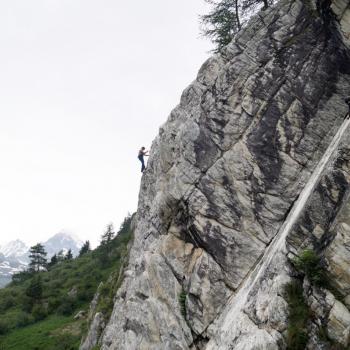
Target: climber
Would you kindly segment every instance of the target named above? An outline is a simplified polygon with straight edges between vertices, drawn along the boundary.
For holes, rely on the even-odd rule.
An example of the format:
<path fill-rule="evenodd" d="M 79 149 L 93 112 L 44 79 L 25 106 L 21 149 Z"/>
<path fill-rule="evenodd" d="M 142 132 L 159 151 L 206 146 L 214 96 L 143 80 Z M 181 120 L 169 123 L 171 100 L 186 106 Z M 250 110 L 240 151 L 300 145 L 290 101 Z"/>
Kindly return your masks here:
<path fill-rule="evenodd" d="M 138 153 L 138 158 L 140 161 L 142 165 L 141 170 L 142 173 L 146 168 L 144 162 L 144 156 L 149 156 L 149 152 L 145 150 L 145 147 L 141 147 L 141 148 Z"/>

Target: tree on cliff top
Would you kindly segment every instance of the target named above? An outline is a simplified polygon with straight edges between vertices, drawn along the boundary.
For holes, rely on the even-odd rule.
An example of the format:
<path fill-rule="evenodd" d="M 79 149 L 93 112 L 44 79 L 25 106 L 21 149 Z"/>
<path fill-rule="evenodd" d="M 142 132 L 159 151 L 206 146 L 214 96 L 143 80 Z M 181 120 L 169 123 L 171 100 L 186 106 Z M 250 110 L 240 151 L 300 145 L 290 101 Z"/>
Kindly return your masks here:
<path fill-rule="evenodd" d="M 200 16 L 201 31 L 204 36 L 209 38 L 216 46 L 213 52 L 219 52 L 224 47 L 230 43 L 234 36 L 242 27 L 242 22 L 241 18 L 249 18 L 251 13 L 262 3 L 265 10 L 269 5 L 273 3 L 273 0 L 206 0 L 204 1 L 213 6 L 208 14 Z"/>
<path fill-rule="evenodd" d="M 215 52 L 218 52 L 231 41 L 234 35 L 238 32 L 241 27 L 240 21 L 239 17 L 238 0 L 223 0 L 219 1 L 211 0 L 204 0 L 208 3 L 213 6 L 209 13 L 200 17 L 202 29 L 202 34 L 210 39 L 216 46 Z"/>

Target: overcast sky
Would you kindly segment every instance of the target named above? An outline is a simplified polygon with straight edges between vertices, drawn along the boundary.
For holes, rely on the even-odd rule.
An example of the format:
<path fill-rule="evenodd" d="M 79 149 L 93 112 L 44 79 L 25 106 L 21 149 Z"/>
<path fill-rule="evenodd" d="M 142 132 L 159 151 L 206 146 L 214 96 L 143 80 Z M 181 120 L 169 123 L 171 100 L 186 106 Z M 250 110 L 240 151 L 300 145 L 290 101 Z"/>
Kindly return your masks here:
<path fill-rule="evenodd" d="M 209 42 L 199 37 L 198 15 L 207 11 L 203 0 L 140 0 L 132 1 L 110 0 L 2 0 L 0 4 L 0 196 L 0 244 L 18 238 L 29 244 L 44 240 L 62 230 L 72 231 L 84 240 L 88 239 L 96 244 L 106 225 L 111 221 L 118 228 L 125 215 L 136 210 L 141 173 L 136 154 L 142 144 L 148 148 L 172 109 L 178 103 L 181 92 L 195 77 L 198 70 L 212 48 Z"/>

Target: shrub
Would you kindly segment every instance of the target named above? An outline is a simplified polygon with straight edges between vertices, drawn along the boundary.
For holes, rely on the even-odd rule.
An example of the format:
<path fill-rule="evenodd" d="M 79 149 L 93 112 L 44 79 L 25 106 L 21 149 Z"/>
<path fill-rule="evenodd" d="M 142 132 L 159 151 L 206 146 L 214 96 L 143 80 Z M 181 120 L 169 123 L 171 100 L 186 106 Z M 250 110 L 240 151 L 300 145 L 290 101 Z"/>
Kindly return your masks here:
<path fill-rule="evenodd" d="M 323 266 L 321 258 L 312 250 L 308 249 L 302 252 L 299 256 L 295 258 L 293 262 L 298 271 L 304 273 L 312 284 L 319 287 L 327 287 L 329 285 L 325 269 Z"/>
<path fill-rule="evenodd" d="M 9 326 L 7 321 L 5 320 L 1 320 L 0 318 L 0 335 L 2 335 L 6 334 L 9 330 Z"/>
<path fill-rule="evenodd" d="M 182 290 L 178 298 L 180 306 L 181 313 L 186 320 L 187 309 L 186 311 L 186 300 L 187 294 Z"/>
<path fill-rule="evenodd" d="M 50 312 L 50 313 L 55 311 L 61 304 L 61 300 L 59 296 L 50 296 L 48 300 L 48 309 Z"/>
<path fill-rule="evenodd" d="M 43 306 L 42 304 L 35 304 L 32 309 L 32 315 L 35 321 L 39 321 L 44 319 L 47 315 L 47 311 L 46 310 Z"/>
<path fill-rule="evenodd" d="M 16 327 L 18 328 L 26 326 L 30 324 L 34 323 L 35 320 L 33 316 L 26 312 L 20 312 L 17 316 L 16 323 Z"/>
<path fill-rule="evenodd" d="M 310 311 L 308 306 L 304 298 L 302 285 L 299 281 L 295 281 L 290 283 L 286 285 L 285 289 L 289 312 L 288 321 L 287 335 L 286 339 L 287 345 L 287 350 L 304 350 L 308 341 L 307 323 L 310 316 Z"/>
<path fill-rule="evenodd" d="M 60 305 L 57 310 L 57 313 L 67 316 L 71 315 L 73 312 L 75 308 L 75 305 L 74 300 L 68 297 L 64 297 L 62 300 Z"/>
<path fill-rule="evenodd" d="M 79 337 L 75 336 L 74 335 L 65 333 L 58 336 L 56 336 L 55 345 L 54 349 L 52 350 L 76 350 L 77 348 L 77 342 L 79 341 Z"/>
<path fill-rule="evenodd" d="M 16 304 L 16 302 L 13 296 L 6 293 L 6 295 L 4 292 L 4 294 L 0 296 L 0 311 L 2 312 L 7 310 Z"/>

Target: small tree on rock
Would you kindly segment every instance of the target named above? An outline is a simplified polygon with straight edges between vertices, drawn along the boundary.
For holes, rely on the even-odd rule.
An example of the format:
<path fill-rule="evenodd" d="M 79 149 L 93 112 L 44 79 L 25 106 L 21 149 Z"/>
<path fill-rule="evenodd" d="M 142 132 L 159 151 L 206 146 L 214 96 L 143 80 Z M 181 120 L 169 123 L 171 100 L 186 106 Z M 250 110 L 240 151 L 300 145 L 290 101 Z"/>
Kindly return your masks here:
<path fill-rule="evenodd" d="M 224 47 L 230 43 L 234 36 L 241 28 L 239 8 L 238 0 L 222 0 L 218 1 L 212 0 L 204 0 L 212 6 L 211 11 L 207 14 L 200 17 L 202 29 L 202 34 L 210 39 L 216 46 L 215 52 L 219 52 Z"/>
<path fill-rule="evenodd" d="M 201 31 L 204 36 L 209 38 L 216 46 L 213 52 L 220 52 L 222 48 L 229 44 L 235 35 L 241 28 L 243 22 L 241 18 L 245 17 L 245 19 L 250 17 L 253 12 L 258 8 L 260 4 L 263 4 L 263 9 L 267 8 L 275 0 L 204 0 L 212 6 L 208 14 L 200 16 Z"/>

